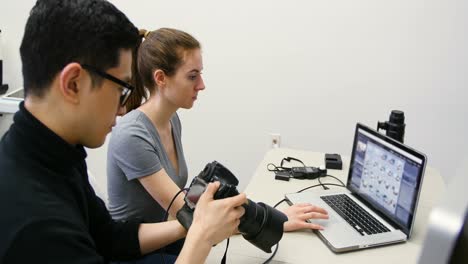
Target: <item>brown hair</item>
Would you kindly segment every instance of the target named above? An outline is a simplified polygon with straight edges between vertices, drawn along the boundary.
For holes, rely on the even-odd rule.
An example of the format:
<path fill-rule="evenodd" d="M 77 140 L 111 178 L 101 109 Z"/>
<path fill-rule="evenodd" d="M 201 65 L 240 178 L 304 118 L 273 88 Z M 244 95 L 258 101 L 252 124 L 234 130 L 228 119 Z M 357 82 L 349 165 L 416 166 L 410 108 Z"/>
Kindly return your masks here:
<path fill-rule="evenodd" d="M 200 49 L 200 43 L 194 37 L 187 33 L 176 29 L 166 28 L 162 28 L 154 31 L 140 30 L 140 34 L 143 38 L 143 41 L 134 55 L 132 71 L 132 83 L 135 88 L 126 104 L 128 112 L 139 107 L 143 100 L 148 100 L 147 90 L 151 92 L 156 86 L 153 77 L 154 70 L 162 70 L 168 76 L 173 76 L 178 68 L 183 62 L 183 52 L 189 50 Z"/>

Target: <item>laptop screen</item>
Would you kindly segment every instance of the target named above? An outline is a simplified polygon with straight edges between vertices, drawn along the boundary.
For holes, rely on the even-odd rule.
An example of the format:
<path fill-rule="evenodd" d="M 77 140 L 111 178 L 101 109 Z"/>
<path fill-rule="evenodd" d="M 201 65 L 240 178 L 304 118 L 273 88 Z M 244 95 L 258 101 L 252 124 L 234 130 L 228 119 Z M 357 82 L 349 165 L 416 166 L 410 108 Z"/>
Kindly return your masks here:
<path fill-rule="evenodd" d="M 424 155 L 413 150 L 404 145 L 385 136 L 375 131 L 358 123 L 356 130 L 350 166 L 350 177 L 348 180 L 348 188 L 366 201 L 373 207 L 386 216 L 404 232 L 409 235 L 411 231 L 412 224 L 414 220 L 416 206 L 419 195 L 424 168 L 426 159 Z"/>

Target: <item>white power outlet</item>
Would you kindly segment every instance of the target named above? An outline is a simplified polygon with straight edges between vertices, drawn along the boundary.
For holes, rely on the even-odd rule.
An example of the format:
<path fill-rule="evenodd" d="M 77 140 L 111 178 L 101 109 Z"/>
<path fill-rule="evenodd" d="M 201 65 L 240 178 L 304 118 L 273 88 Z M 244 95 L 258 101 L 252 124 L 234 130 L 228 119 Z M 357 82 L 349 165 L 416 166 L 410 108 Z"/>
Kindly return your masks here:
<path fill-rule="evenodd" d="M 271 148 L 279 148 L 281 145 L 281 138 L 280 134 L 276 133 L 271 133 L 270 135 L 271 141 L 270 139 L 270 144 Z"/>

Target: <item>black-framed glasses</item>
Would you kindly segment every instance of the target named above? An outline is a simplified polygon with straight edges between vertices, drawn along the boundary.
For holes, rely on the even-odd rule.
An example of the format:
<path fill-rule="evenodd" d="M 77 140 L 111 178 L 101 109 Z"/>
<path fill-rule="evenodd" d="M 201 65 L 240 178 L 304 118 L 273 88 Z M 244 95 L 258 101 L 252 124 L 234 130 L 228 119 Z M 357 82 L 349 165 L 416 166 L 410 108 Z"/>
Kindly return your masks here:
<path fill-rule="evenodd" d="M 80 65 L 85 69 L 90 71 L 98 75 L 103 78 L 107 79 L 113 82 L 122 86 L 122 92 L 120 98 L 120 105 L 124 107 L 126 103 L 131 94 L 134 89 L 134 86 L 105 72 L 102 71 L 92 66 L 85 64 Z"/>

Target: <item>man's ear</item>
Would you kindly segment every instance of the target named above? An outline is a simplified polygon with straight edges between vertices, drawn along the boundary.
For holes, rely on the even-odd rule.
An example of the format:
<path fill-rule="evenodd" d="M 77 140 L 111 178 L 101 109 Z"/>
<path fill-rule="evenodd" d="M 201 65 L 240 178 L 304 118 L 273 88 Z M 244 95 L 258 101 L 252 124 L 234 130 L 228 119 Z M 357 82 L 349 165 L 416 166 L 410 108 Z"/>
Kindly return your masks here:
<path fill-rule="evenodd" d="M 167 75 L 166 77 L 165 72 L 159 69 L 154 72 L 153 77 L 155 83 L 157 87 L 161 88 L 165 87 L 166 83 L 167 79 L 166 81 Z"/>
<path fill-rule="evenodd" d="M 59 92 L 63 97 L 67 101 L 73 103 L 79 103 L 79 95 L 81 91 L 84 81 L 85 83 L 84 76 L 84 70 L 79 63 L 69 63 L 64 67 L 60 73 L 59 80 L 60 85 L 59 86 Z"/>

